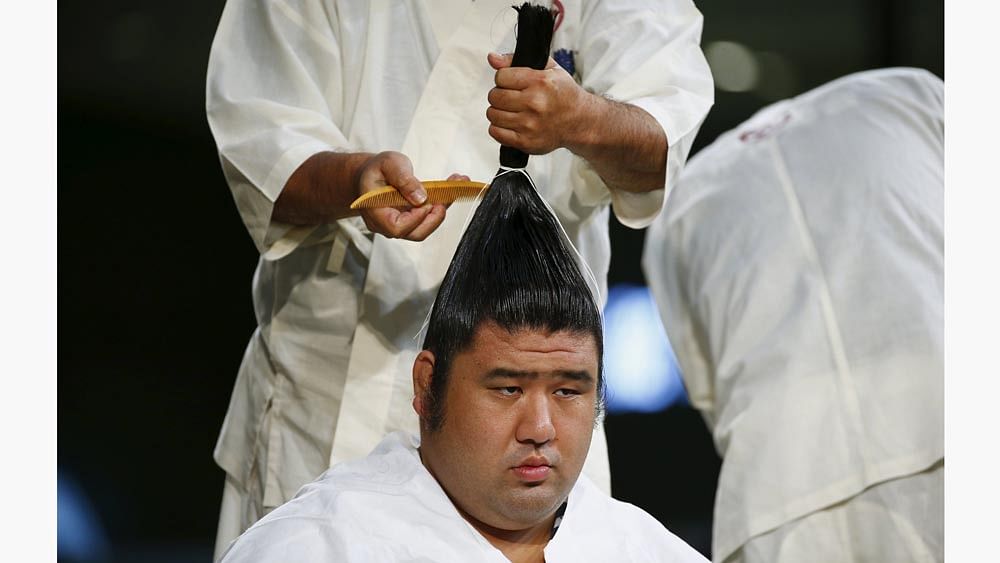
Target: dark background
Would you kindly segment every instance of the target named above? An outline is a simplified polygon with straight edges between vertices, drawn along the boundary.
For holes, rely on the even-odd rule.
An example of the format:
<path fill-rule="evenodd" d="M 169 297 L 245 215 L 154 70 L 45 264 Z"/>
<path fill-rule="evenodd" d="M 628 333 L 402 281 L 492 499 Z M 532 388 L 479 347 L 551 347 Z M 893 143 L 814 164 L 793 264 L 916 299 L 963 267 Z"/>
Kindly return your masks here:
<path fill-rule="evenodd" d="M 224 475 L 211 456 L 243 350 L 254 327 L 249 285 L 257 256 L 222 177 L 204 113 L 204 85 L 208 51 L 224 1 L 108 1 L 61 3 L 58 15 L 58 459 L 60 474 L 72 477 L 88 496 L 110 545 L 104 556 L 119 561 L 208 561 L 212 549 Z M 802 92 L 850 72 L 888 66 L 917 66 L 943 77 L 943 1 L 859 0 L 769 0 L 754 2 L 698 1 L 705 18 L 703 44 L 708 52 L 715 41 L 737 42 L 748 48 L 759 61 L 758 87 L 744 92 L 716 91 L 716 103 L 700 132 L 695 152 L 769 102 Z M 710 544 L 711 514 L 719 462 L 701 417 L 688 407 L 676 406 L 659 413 L 609 415 L 607 422 L 615 495 L 644 508 L 706 554 Z M 609 283 L 645 283 L 639 266 L 644 232 L 625 229 L 612 219 L 613 255 Z M 725 59 L 709 57 L 715 73 L 730 72 Z"/>

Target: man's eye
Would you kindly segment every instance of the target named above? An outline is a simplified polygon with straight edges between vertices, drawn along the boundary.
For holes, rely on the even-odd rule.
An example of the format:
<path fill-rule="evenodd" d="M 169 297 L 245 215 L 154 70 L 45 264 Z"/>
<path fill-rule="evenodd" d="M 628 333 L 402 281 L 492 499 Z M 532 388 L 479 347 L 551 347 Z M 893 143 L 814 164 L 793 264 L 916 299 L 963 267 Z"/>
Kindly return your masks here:
<path fill-rule="evenodd" d="M 562 388 L 555 391 L 558 396 L 566 397 L 579 395 L 582 393 L 578 390 L 567 388 Z"/>
<path fill-rule="evenodd" d="M 502 387 L 497 389 L 502 395 L 507 396 L 514 396 L 520 391 L 520 387 L 515 387 Z"/>

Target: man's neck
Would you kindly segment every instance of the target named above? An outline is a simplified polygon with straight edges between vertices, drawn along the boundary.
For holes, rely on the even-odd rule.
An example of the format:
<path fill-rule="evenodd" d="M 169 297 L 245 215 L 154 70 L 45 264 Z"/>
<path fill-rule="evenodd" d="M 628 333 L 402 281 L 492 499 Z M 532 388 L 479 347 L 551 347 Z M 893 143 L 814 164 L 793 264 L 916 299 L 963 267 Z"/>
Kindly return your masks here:
<path fill-rule="evenodd" d="M 482 535 L 495 547 L 501 551 L 512 563 L 544 563 L 544 549 L 551 537 L 555 514 L 549 517 L 539 524 L 523 530 L 504 530 L 492 527 L 479 521 L 459 508 L 462 516 Z"/>
<path fill-rule="evenodd" d="M 507 530 L 493 527 L 480 521 L 462 509 L 442 486 L 442 489 L 460 515 L 492 545 L 503 553 L 505 557 L 513 563 L 544 563 L 544 549 L 551 537 L 556 516 L 555 512 L 538 524 L 522 530 Z M 417 449 L 419 458 L 430 474 L 437 480 L 433 469 L 424 456 L 424 448 L 425 442 L 423 432 L 421 438 L 422 447 Z"/>

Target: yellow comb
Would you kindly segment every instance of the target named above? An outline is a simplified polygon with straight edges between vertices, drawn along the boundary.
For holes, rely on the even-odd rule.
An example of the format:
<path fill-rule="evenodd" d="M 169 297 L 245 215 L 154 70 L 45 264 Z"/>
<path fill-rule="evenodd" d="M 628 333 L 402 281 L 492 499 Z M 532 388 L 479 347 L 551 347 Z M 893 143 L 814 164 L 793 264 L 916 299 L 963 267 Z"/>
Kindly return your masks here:
<path fill-rule="evenodd" d="M 433 204 L 449 204 L 459 199 L 473 198 L 478 196 L 483 189 L 487 188 L 487 184 L 470 181 L 426 181 L 422 182 L 427 194 L 427 202 Z M 351 210 L 391 207 L 413 207 L 393 186 L 387 186 L 364 194 L 352 202 L 350 206 Z"/>

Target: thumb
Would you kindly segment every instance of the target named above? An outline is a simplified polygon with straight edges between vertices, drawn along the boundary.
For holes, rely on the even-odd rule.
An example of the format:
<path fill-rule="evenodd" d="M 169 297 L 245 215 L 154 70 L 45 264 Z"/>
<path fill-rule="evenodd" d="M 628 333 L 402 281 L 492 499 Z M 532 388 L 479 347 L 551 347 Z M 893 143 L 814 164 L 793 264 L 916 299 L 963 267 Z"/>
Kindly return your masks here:
<path fill-rule="evenodd" d="M 512 62 L 513 54 L 500 54 L 490 52 L 487 57 L 488 62 L 494 70 L 501 70 L 499 69 L 510 67 Z"/>
<path fill-rule="evenodd" d="M 383 176 L 388 184 L 394 186 L 409 203 L 416 207 L 422 206 L 426 201 L 427 195 L 423 185 L 413 174 L 412 166 L 408 158 L 400 154 L 398 159 L 389 159 L 382 169 Z"/>
<path fill-rule="evenodd" d="M 390 181 L 390 185 L 394 186 L 413 207 L 420 207 L 427 201 L 427 193 L 422 183 L 413 175 L 401 176 L 396 181 Z"/>

